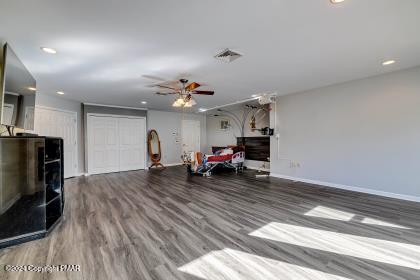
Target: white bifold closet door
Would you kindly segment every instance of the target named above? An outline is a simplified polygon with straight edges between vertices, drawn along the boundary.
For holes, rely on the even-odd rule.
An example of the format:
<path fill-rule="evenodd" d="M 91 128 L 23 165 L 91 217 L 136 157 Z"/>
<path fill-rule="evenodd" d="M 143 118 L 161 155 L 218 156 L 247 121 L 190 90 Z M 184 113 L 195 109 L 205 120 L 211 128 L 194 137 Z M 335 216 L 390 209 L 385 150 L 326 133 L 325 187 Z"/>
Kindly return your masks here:
<path fill-rule="evenodd" d="M 125 171 L 141 169 L 145 169 L 146 133 L 146 123 L 144 118 L 137 118 L 89 115 L 88 118 L 88 174 L 95 174 Z"/>
<path fill-rule="evenodd" d="M 145 169 L 145 143 L 146 137 L 145 133 L 146 129 L 146 125 L 144 119 L 138 119 L 120 118 L 119 121 L 119 155 L 120 163 L 119 170 L 124 171 L 140 169 Z"/>

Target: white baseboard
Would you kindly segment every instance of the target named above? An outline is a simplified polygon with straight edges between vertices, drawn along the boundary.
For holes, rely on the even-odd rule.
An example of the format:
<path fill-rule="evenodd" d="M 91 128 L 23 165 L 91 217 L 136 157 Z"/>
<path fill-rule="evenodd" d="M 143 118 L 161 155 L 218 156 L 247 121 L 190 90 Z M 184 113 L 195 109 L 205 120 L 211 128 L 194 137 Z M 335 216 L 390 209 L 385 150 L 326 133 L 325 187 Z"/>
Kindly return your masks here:
<path fill-rule="evenodd" d="M 110 173 L 101 173 L 97 174 L 83 173 L 79 173 L 76 177 L 82 176 L 86 176 L 87 177 L 93 175 L 108 174 Z M 151 168 L 147 166 L 143 169 L 139 169 L 139 170 L 143 170 L 147 171 Z M 109 172 L 112 173 L 119 173 L 117 172 Z M 133 171 L 135 171 L 134 169 Z M 124 170 L 123 172 L 125 172 Z"/>
<path fill-rule="evenodd" d="M 314 180 L 294 177 L 275 173 L 271 173 L 270 176 L 274 177 L 288 180 L 295 181 L 317 185 L 334 188 L 352 191 L 361 193 L 365 193 L 375 195 L 391 198 L 399 199 L 404 200 L 416 202 L 420 202 L 420 197 L 398 194 L 387 192 L 375 190 L 368 188 L 364 188 L 333 183 Z"/>
<path fill-rule="evenodd" d="M 262 171 L 266 172 L 270 172 L 270 169 L 258 167 L 245 165 L 247 166 L 244 166 L 249 169 Z"/>
<path fill-rule="evenodd" d="M 183 163 L 162 163 L 165 167 L 178 166 L 183 165 Z"/>

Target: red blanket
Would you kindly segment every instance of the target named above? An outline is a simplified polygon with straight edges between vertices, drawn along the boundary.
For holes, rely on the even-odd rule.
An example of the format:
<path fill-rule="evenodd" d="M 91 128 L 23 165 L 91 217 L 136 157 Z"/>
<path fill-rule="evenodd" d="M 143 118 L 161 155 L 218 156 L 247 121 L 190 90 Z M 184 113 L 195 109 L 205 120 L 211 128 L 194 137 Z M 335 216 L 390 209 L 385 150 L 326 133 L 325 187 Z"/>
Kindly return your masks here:
<path fill-rule="evenodd" d="M 210 156 L 207 158 L 207 162 L 223 162 L 231 160 L 233 156 L 233 154 L 229 154 L 227 155 L 214 156 Z"/>

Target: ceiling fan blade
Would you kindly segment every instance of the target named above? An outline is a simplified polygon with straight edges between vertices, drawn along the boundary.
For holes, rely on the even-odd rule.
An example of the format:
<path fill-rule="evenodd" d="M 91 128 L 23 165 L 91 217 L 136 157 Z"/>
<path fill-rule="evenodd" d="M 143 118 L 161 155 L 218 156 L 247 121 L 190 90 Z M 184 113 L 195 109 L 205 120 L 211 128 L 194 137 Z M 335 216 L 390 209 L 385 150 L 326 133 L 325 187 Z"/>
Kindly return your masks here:
<path fill-rule="evenodd" d="M 157 87 L 162 88 L 169 89 L 173 90 L 177 92 L 180 91 L 180 88 L 177 88 L 164 85 L 159 84 L 154 86 Z"/>
<path fill-rule="evenodd" d="M 180 89 L 179 84 L 179 82 L 175 81 L 166 81 L 164 82 L 157 83 L 146 85 L 144 86 L 147 87 L 169 87 L 175 89 Z"/>
<path fill-rule="evenodd" d="M 175 92 L 155 92 L 155 94 L 163 96 L 174 94 L 178 94 Z"/>
<path fill-rule="evenodd" d="M 186 89 L 188 91 L 192 91 L 201 86 L 201 85 L 195 82 L 193 82 L 187 86 Z"/>
<path fill-rule="evenodd" d="M 213 91 L 194 91 L 190 93 L 192 93 L 192 94 L 207 95 L 214 95 L 215 92 Z"/>
<path fill-rule="evenodd" d="M 142 75 L 143 79 L 144 78 L 160 81 L 163 81 L 164 82 L 168 80 L 160 77 L 159 77 L 151 75 Z"/>

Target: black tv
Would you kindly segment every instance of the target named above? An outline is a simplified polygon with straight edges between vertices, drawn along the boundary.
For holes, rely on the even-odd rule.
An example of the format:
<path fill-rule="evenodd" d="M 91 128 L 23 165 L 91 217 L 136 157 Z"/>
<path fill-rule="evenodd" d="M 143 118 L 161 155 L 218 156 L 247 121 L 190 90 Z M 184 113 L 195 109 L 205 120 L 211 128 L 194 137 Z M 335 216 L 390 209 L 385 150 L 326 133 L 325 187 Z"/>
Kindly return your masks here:
<path fill-rule="evenodd" d="M 8 131 L 19 132 L 33 132 L 34 128 L 35 101 L 36 91 L 36 81 L 12 49 L 9 44 L 5 44 L 3 48 L 1 67 L 1 83 L 0 92 L 1 96 L 0 113 L 0 123 L 3 127 L 2 131 L 4 137 L 4 127 L 8 128 Z"/>

